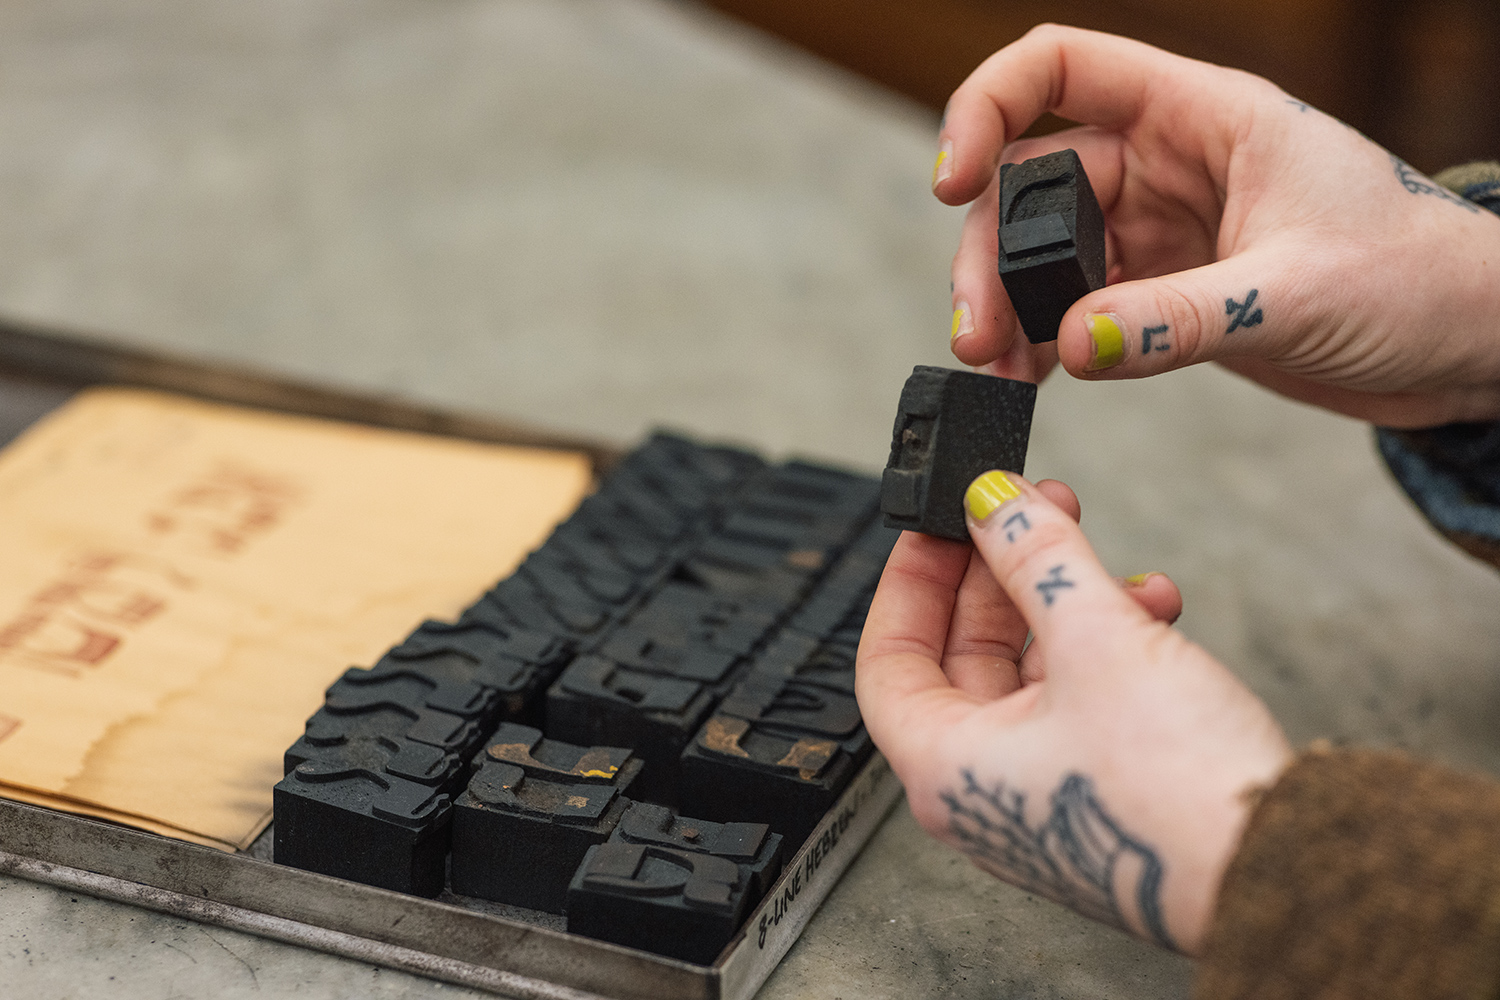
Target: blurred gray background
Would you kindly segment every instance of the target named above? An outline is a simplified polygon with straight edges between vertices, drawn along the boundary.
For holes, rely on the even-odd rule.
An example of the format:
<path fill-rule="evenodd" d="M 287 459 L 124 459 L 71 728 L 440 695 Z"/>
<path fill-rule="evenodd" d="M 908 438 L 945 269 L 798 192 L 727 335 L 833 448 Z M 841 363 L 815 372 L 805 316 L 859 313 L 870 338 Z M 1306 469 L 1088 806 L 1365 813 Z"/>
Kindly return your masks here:
<path fill-rule="evenodd" d="M 874 470 L 883 465 L 898 391 L 912 364 L 948 364 L 948 266 L 962 216 L 928 194 L 937 118 L 929 111 L 697 6 L 664 0 L 280 0 L 275 2 L 12 0 L 0 12 L 0 317 L 628 444 L 656 424 Z M 1187 597 L 1181 628 L 1231 666 L 1268 702 L 1297 743 L 1319 736 L 1405 747 L 1467 768 L 1500 770 L 1500 577 L 1447 546 L 1420 520 L 1377 463 L 1368 427 L 1281 400 L 1214 368 L 1134 384 L 1081 385 L 1060 372 L 1041 391 L 1027 473 L 1069 481 L 1083 499 L 1084 525 L 1114 572 L 1169 571 Z M 763 991 L 765 998 L 1074 997 L 1119 999 L 1186 997 L 1192 966 L 993 881 L 921 834 L 903 806 L 897 810 Z M 14 879 L 0 878 L 0 992 L 21 997 L 439 997 L 468 991 Z"/>

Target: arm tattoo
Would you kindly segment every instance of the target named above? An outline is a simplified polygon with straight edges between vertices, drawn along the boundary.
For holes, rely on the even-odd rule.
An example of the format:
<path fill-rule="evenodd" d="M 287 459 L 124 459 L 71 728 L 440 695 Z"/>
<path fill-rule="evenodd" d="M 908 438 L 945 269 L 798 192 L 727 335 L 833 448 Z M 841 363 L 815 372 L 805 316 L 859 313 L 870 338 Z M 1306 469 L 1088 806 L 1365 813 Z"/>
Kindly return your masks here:
<path fill-rule="evenodd" d="M 1425 178 L 1397 156 L 1390 154 L 1390 158 L 1394 168 L 1396 176 L 1406 190 L 1414 194 L 1435 196 L 1461 207 L 1472 213 L 1479 213 L 1479 207 Z"/>
<path fill-rule="evenodd" d="M 1043 595 L 1045 606 L 1049 607 L 1054 603 L 1055 597 L 1054 591 L 1062 589 L 1069 589 L 1075 586 L 1074 582 L 1063 577 L 1064 565 L 1060 564 L 1049 569 L 1049 577 L 1036 584 L 1036 590 Z"/>
<path fill-rule="evenodd" d="M 1051 812 L 1044 824 L 1032 828 L 1025 817 L 1026 796 L 999 784 L 989 790 L 980 785 L 971 770 L 964 769 L 962 790 L 941 795 L 950 813 L 949 830 L 959 845 L 981 868 L 1023 889 L 1048 897 L 1084 915 L 1140 934 L 1166 948 L 1176 947 L 1164 923 L 1161 895 L 1164 865 L 1152 848 L 1126 833 L 1100 803 L 1090 779 L 1076 772 L 1066 776 L 1051 798 Z M 1134 920 L 1127 920 L 1127 909 L 1134 914 Z"/>
<path fill-rule="evenodd" d="M 1226 313 L 1232 317 L 1225 334 L 1232 333 L 1243 327 L 1246 328 L 1261 324 L 1264 318 L 1262 310 L 1257 306 L 1251 311 L 1258 297 L 1258 289 L 1251 289 L 1247 295 L 1243 303 L 1237 302 L 1232 298 L 1226 298 Z"/>

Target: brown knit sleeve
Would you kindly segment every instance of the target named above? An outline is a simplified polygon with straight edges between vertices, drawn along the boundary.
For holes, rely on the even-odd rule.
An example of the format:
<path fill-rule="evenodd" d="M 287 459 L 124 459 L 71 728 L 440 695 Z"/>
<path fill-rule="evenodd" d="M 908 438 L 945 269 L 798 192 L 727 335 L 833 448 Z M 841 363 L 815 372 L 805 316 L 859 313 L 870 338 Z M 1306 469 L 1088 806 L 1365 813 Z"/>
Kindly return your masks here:
<path fill-rule="evenodd" d="M 1293 1000 L 1495 999 L 1500 978 L 1500 784 L 1387 752 L 1311 750 L 1295 762 L 1255 807 L 1240 848 L 1223 880 L 1215 921 L 1195 986 L 1197 1000 Z"/>

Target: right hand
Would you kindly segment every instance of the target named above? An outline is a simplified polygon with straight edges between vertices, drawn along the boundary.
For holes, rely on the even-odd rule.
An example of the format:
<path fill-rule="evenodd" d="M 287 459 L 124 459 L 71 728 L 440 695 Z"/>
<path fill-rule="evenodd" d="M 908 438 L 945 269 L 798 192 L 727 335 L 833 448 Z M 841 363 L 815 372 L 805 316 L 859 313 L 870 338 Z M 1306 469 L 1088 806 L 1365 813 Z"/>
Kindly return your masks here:
<path fill-rule="evenodd" d="M 1447 193 L 1356 131 L 1252 75 L 1176 56 L 1135 41 L 1046 24 L 986 60 L 952 96 L 945 117 L 934 191 L 952 206 L 973 201 L 953 267 L 955 324 L 954 354 L 962 361 L 1006 376 L 1036 380 L 1058 356 L 1069 373 L 1084 379 L 1140 378 L 1212 359 L 1293 398 L 1388 426 L 1415 427 L 1500 417 L 1500 218 Z M 1078 301 L 1063 319 L 1056 347 L 1026 343 L 997 274 L 997 166 L 1069 147 L 1077 149 L 1107 218 L 1109 285 Z M 1046 110 L 1083 123 L 1084 127 L 1019 142 L 1017 137 Z"/>

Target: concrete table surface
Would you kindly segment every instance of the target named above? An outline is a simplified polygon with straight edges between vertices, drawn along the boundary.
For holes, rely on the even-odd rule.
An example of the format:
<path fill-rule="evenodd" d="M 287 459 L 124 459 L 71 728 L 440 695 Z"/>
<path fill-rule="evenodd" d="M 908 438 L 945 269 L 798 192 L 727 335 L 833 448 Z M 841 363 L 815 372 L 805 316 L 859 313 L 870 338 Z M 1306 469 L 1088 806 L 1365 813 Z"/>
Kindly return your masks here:
<path fill-rule="evenodd" d="M 694 7 L 665 0 L 282 0 L 252 5 L 200 0 L 15 0 L 0 11 L 0 316 L 629 443 L 657 423 L 876 470 L 883 462 L 899 387 L 913 363 L 949 363 L 947 268 L 961 217 L 927 194 L 936 125 L 929 114 Z M 1085 527 L 1114 571 L 1168 570 L 1187 595 L 1181 629 L 1230 665 L 1270 704 L 1295 742 L 1321 736 L 1404 747 L 1466 767 L 1500 771 L 1500 578 L 1437 539 L 1382 472 L 1366 427 L 1281 400 L 1218 370 L 1200 369 L 1136 384 L 1083 385 L 1058 374 L 1041 391 L 1028 473 L 1066 479 L 1082 497 Z M 1192 965 L 996 882 L 921 834 L 903 806 L 894 813 L 762 992 L 768 1000 L 943 997 L 1171 998 L 1187 995 Z M 19 880 L 0 879 L 0 991 L 9 997 L 469 997 L 469 991 Z"/>

